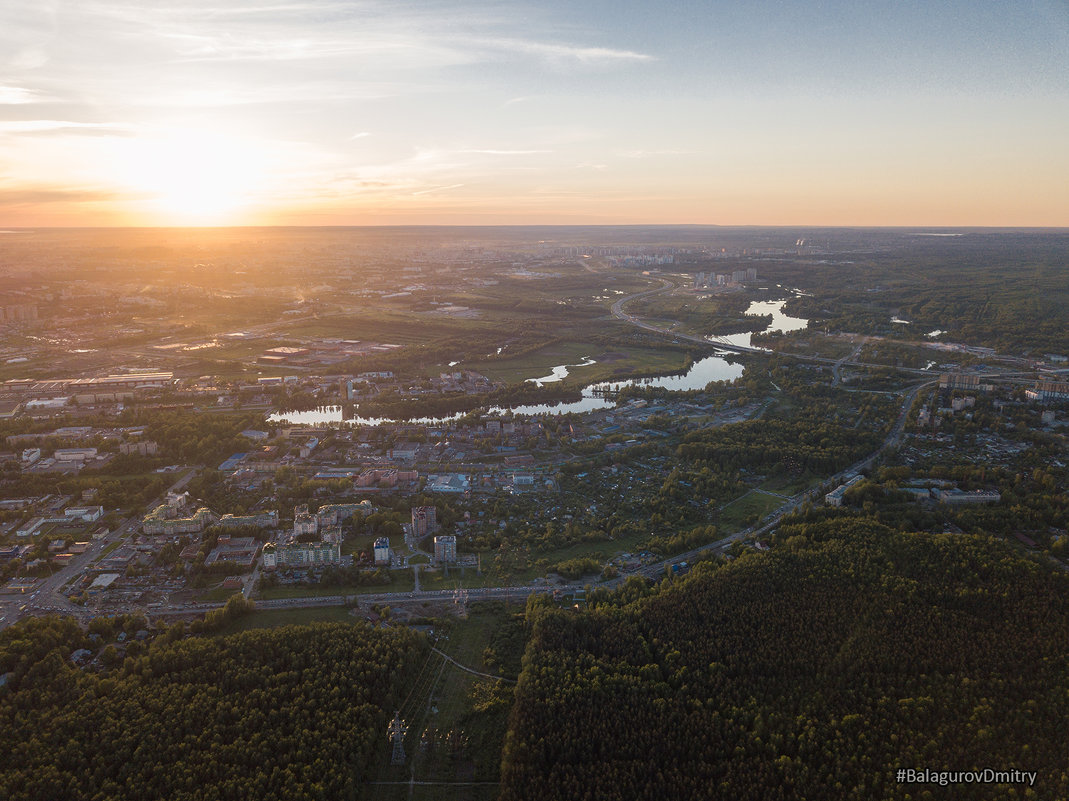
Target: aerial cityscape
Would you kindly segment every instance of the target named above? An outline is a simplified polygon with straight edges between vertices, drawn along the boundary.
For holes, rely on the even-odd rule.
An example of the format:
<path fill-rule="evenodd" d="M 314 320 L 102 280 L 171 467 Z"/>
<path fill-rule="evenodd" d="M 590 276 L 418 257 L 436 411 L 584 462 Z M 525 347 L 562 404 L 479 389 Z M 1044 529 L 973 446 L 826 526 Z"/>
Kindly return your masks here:
<path fill-rule="evenodd" d="M 1069 15 L 1064 5 L 850 4 L 582 4 L 340 2 L 128 4 L 94 2 L 0 10 L 0 606 L 0 799 L 328 799 L 486 801 L 601 799 L 1069 799 L 1069 203 L 1068 76 Z"/>

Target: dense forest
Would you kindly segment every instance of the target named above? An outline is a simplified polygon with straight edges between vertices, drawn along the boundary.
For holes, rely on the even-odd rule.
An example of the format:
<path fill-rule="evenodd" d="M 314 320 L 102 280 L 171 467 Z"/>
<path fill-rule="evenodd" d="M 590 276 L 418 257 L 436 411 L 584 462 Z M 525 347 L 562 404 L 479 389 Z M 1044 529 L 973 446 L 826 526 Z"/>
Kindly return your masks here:
<path fill-rule="evenodd" d="M 899 533 L 870 519 L 853 517 L 807 523 L 800 518 L 781 527 L 771 552 L 698 565 L 686 579 L 651 589 L 635 578 L 616 593 L 595 592 L 585 615 L 532 601 L 527 620 L 533 627 L 503 755 L 502 799 L 755 799 L 1024 798 L 1064 798 L 1069 795 L 1064 722 L 1069 712 L 1069 577 L 1046 565 L 1021 558 L 1004 543 L 985 537 Z M 959 784 L 949 796 L 939 786 L 897 785 L 894 771 L 899 767 L 941 770 L 998 769 L 1039 771 L 1035 786 Z"/>
<path fill-rule="evenodd" d="M 30 619 L 0 633 L 0 671 L 8 680 L 0 692 L 0 798 L 105 801 L 112 799 L 357 799 L 386 747 L 386 722 L 403 697 L 422 648 L 418 637 L 405 630 L 377 631 L 358 625 L 329 624 L 250 631 L 226 637 L 186 637 L 181 624 L 156 636 L 147 646 L 138 641 L 104 646 L 102 658 L 81 669 L 71 661 L 72 651 L 104 644 L 66 618 Z M 128 655 L 116 654 L 125 644 Z"/>
<path fill-rule="evenodd" d="M 891 249 L 855 253 L 845 260 L 820 259 L 785 261 L 762 266 L 762 275 L 805 290 L 807 294 L 792 297 L 786 307 L 788 313 L 819 321 L 820 327 L 869 334 L 888 334 L 922 341 L 932 329 L 946 330 L 945 340 L 992 347 L 1004 353 L 1038 355 L 1048 352 L 1061 353 L 1067 348 L 1066 331 L 1069 324 L 1069 283 L 1066 279 L 1066 248 L 1062 233 L 1029 234 L 989 231 L 945 238 L 917 237 L 910 243 L 899 242 Z M 911 325 L 892 325 L 892 315 L 909 320 Z"/>

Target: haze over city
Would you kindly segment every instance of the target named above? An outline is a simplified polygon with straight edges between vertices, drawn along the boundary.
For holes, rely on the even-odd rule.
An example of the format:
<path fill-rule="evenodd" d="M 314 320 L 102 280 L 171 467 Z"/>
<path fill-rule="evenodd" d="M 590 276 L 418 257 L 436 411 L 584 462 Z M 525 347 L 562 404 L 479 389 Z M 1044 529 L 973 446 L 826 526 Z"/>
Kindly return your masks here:
<path fill-rule="evenodd" d="M 1069 224 L 1069 65 L 1069 7 L 1063 2 L 666 3 L 602 2 L 219 2 L 144 3 L 90 0 L 6 5 L 0 12 L 0 216 L 6 226 L 702 223 L 706 224 L 1060 226 Z"/>
<path fill-rule="evenodd" d="M 324 801 L 844 801 L 1069 799 L 1069 103 L 1069 1 L 499 0 L 37 0 L 0 6 L 0 801 Z"/>

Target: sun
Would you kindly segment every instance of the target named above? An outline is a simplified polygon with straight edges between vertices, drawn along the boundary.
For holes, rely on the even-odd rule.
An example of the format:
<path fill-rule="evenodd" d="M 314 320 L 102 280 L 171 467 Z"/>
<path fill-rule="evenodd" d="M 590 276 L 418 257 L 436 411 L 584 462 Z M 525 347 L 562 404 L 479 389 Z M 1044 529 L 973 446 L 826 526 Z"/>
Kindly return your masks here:
<path fill-rule="evenodd" d="M 147 215 L 166 224 L 193 225 L 224 225 L 239 222 L 242 212 L 255 202 L 257 188 L 265 167 L 260 151 L 250 142 L 198 132 L 186 132 L 140 141 L 132 150 L 128 163 L 127 183 L 145 198 Z"/>

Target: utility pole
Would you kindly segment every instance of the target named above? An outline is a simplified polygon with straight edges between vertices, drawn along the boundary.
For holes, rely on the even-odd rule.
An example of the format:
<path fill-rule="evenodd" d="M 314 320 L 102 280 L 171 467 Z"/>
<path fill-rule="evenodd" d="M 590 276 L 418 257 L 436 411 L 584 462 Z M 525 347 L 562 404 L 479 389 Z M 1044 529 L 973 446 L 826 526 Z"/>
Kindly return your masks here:
<path fill-rule="evenodd" d="M 403 738 L 408 729 L 407 724 L 401 720 L 397 711 L 393 720 L 390 724 L 388 730 L 389 738 L 393 744 L 393 749 L 391 761 L 391 765 L 404 765 L 406 758 L 403 742 Z"/>

